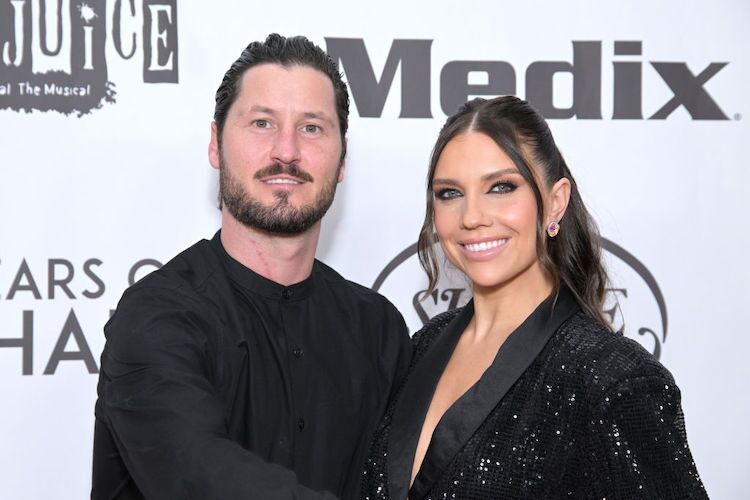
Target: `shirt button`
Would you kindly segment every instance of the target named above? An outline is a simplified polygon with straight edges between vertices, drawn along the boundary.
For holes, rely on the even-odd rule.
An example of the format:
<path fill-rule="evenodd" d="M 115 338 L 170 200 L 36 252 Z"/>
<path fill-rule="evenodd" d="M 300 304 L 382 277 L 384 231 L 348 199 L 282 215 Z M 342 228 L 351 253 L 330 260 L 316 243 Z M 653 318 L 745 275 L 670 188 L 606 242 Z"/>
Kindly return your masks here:
<path fill-rule="evenodd" d="M 303 349 L 302 349 L 298 347 L 296 348 L 294 348 L 292 352 L 293 354 L 296 358 L 300 358 L 304 353 Z"/>
<path fill-rule="evenodd" d="M 287 289 L 284 289 L 282 292 L 282 297 L 285 299 L 289 299 L 291 298 L 293 294 L 291 290 Z"/>
<path fill-rule="evenodd" d="M 305 426 L 305 422 L 303 418 L 299 418 L 298 421 L 298 428 L 299 430 L 303 430 Z"/>

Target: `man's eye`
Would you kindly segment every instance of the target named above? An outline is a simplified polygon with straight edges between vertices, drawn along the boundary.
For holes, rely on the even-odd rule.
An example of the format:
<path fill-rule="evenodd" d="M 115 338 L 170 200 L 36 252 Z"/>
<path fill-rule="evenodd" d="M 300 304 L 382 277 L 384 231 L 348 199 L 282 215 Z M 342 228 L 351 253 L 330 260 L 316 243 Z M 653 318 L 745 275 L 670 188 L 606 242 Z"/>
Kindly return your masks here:
<path fill-rule="evenodd" d="M 458 190 L 451 188 L 445 188 L 435 192 L 435 198 L 442 200 L 450 200 L 461 196 L 461 194 Z"/>
<path fill-rule="evenodd" d="M 518 187 L 513 183 L 506 181 L 496 183 L 492 186 L 489 192 L 494 193 L 509 193 L 515 190 Z"/>
<path fill-rule="evenodd" d="M 317 133 L 321 130 L 320 126 L 313 124 L 308 124 L 303 127 L 303 128 L 305 132 L 310 133 Z"/>

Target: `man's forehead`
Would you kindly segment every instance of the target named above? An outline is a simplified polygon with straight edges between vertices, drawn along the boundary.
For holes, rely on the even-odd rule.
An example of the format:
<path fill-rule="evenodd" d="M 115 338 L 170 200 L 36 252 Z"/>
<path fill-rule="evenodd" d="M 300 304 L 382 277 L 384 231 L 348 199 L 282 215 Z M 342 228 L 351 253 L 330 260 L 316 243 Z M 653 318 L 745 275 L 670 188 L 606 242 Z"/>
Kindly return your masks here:
<path fill-rule="evenodd" d="M 329 90 L 332 98 L 334 94 L 334 86 L 330 77 L 322 71 L 309 65 L 297 63 L 290 64 L 272 63 L 261 63 L 245 70 L 240 79 L 240 90 L 252 90 L 255 85 L 261 86 L 270 83 L 274 87 L 280 87 L 282 83 L 292 86 L 305 87 L 317 86 L 321 89 Z"/>
<path fill-rule="evenodd" d="M 301 107 L 299 112 L 311 114 L 332 114 L 332 118 L 336 118 L 335 105 L 335 95 L 333 83 L 328 75 L 316 68 L 302 64 L 263 63 L 247 69 L 241 77 L 237 101 L 243 101 L 242 112 L 248 112 L 251 107 L 260 108 L 265 108 L 270 111 L 290 106 L 294 103 Z"/>

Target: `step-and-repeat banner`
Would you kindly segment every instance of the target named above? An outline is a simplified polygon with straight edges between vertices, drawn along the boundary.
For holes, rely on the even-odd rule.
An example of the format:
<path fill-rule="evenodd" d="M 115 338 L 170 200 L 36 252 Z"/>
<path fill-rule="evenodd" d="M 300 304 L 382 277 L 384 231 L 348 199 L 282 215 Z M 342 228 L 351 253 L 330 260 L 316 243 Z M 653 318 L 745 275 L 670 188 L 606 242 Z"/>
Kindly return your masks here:
<path fill-rule="evenodd" d="M 346 178 L 325 221 L 318 256 L 349 278 L 381 291 L 402 311 L 412 331 L 436 313 L 465 303 L 471 293 L 465 282 L 449 270 L 435 293 L 418 302 L 426 284 L 414 252 L 423 213 L 425 173 L 431 147 L 446 116 L 469 97 L 514 94 L 530 99 L 546 117 L 600 227 L 612 281 L 605 312 L 616 327 L 643 344 L 671 370 L 681 388 L 689 440 L 708 493 L 715 498 L 746 498 L 747 485 L 750 401 L 746 394 L 750 332 L 747 319 L 750 176 L 748 172 L 750 7 L 745 1 L 519 2 L 297 2 L 137 0 L 0 0 L 0 497 L 10 499 L 82 499 L 89 492 L 94 402 L 104 324 L 125 288 L 200 238 L 210 238 L 219 225 L 216 172 L 208 166 L 207 153 L 214 93 L 226 69 L 248 43 L 273 32 L 308 35 L 340 62 L 351 91 L 352 103 Z"/>

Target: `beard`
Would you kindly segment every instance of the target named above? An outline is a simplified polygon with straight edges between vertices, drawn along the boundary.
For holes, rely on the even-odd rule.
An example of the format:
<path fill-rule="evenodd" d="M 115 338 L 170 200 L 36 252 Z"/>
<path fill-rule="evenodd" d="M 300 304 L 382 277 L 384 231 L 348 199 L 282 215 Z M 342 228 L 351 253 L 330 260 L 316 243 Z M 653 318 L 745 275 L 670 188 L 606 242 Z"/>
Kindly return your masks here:
<path fill-rule="evenodd" d="M 306 232 L 323 217 L 332 204 L 336 189 L 339 169 L 329 182 L 325 182 L 314 201 L 298 208 L 289 202 L 289 192 L 281 189 L 273 193 L 275 200 L 272 205 L 265 205 L 250 195 L 242 184 L 233 177 L 222 157 L 220 168 L 220 200 L 235 219 L 245 225 L 265 232 L 289 235 L 296 235 Z M 277 163 L 259 170 L 254 177 L 259 178 L 270 175 L 287 174 L 312 183 L 313 178 L 296 164 L 288 165 Z"/>

